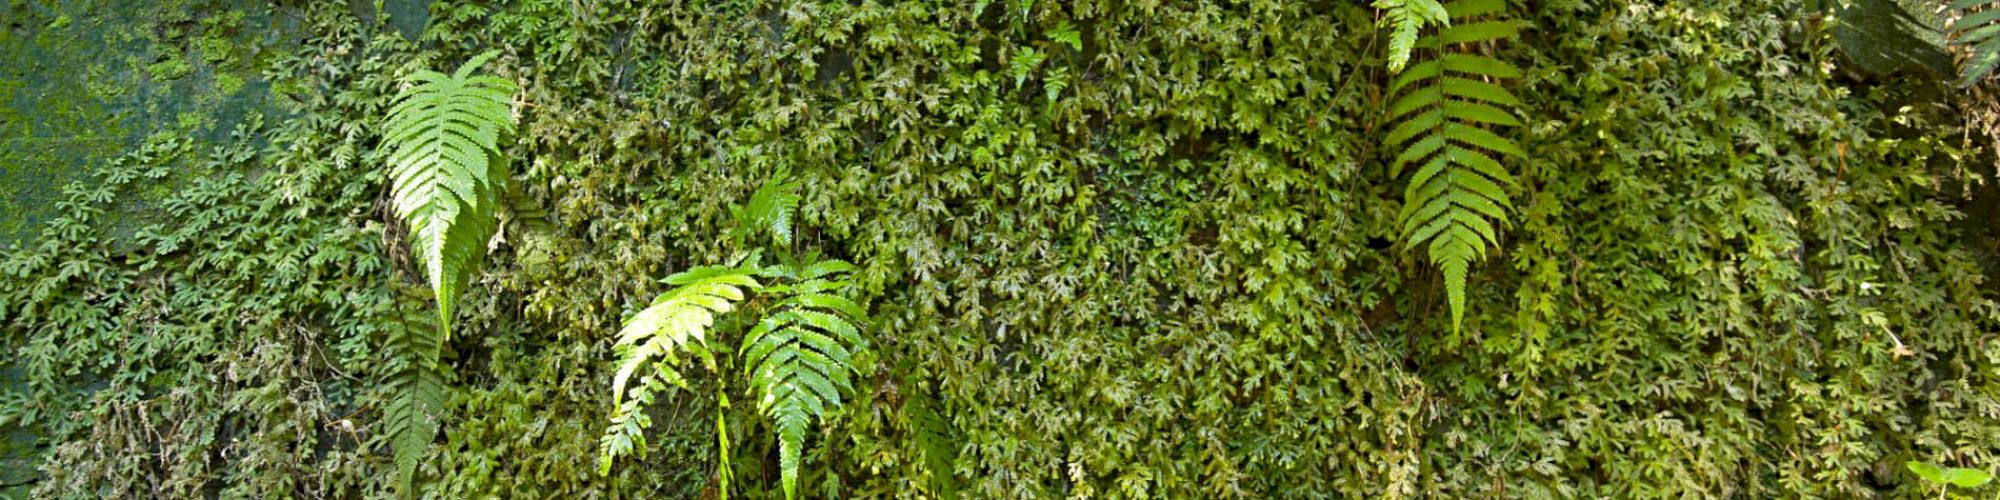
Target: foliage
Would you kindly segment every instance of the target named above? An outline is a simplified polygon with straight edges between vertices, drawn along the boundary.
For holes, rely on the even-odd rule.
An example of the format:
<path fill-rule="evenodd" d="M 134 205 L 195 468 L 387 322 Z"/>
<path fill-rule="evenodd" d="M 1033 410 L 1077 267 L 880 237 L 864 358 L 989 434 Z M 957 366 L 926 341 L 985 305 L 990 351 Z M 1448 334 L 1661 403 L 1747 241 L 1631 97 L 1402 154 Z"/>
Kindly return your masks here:
<path fill-rule="evenodd" d="M 1374 6 L 1383 11 L 1383 23 L 1390 27 L 1391 35 L 1387 45 L 1387 65 L 1391 73 L 1400 72 L 1408 64 L 1411 54 L 1417 45 L 1419 33 L 1428 25 L 1449 26 L 1450 16 L 1445 7 L 1436 0 L 1375 0 Z"/>
<path fill-rule="evenodd" d="M 619 335 L 620 363 L 613 381 L 614 413 L 601 441 L 600 474 L 608 474 L 614 458 L 646 448 L 643 432 L 652 422 L 642 412 L 667 385 L 690 388 L 676 371 L 681 353 L 695 355 L 712 372 L 720 372 L 706 337 L 719 315 L 733 311 L 749 289 L 773 297 L 772 302 L 759 308 L 764 314 L 740 341 L 745 380 L 757 398 L 757 410 L 776 426 L 782 486 L 787 498 L 795 498 L 807 428 L 816 420 L 824 420 L 843 405 L 842 394 L 854 391 L 855 351 L 867 345 L 854 321 L 869 323 L 865 308 L 845 296 L 854 286 L 842 277 L 856 268 L 841 260 L 819 260 L 816 255 L 767 267 L 758 266 L 758 253 L 751 253 L 746 261 L 728 266 L 698 267 L 672 275 L 662 281 L 676 287 L 627 320 Z M 792 238 L 791 217 L 800 198 L 786 171 L 770 176 L 743 207 L 732 208 L 739 235 L 765 233 L 781 244 Z M 724 459 L 717 475 L 723 497 L 728 495 L 729 468 L 727 427 L 718 416 L 717 435 Z M 633 373 L 648 366 L 654 369 L 637 387 L 626 388 Z M 767 287 L 755 279 L 760 276 L 781 283 Z"/>
<path fill-rule="evenodd" d="M 1444 272 L 1454 331 L 1461 325 L 1465 303 L 1465 283 L 1472 264 L 1486 257 L 1489 246 L 1499 246 L 1497 225 L 1504 224 L 1513 205 L 1505 191 L 1515 180 L 1494 156 L 1521 157 L 1522 151 L 1516 144 L 1484 127 L 1495 126 L 1519 127 L 1522 123 L 1503 107 L 1520 106 L 1519 99 L 1493 81 L 1521 76 L 1518 69 L 1503 61 L 1477 53 L 1466 48 L 1517 35 L 1517 26 L 1505 21 L 1483 20 L 1504 8 L 1502 0 L 1457 0 L 1446 7 L 1456 23 L 1424 38 L 1420 44 L 1433 55 L 1394 80 L 1387 91 L 1398 96 L 1386 112 L 1385 120 L 1400 121 L 1383 137 L 1384 148 L 1394 153 L 1391 176 L 1399 176 L 1406 166 L 1417 165 L 1404 193 L 1404 206 L 1400 213 L 1401 233 L 1408 248 L 1425 247 L 1430 260 Z"/>
<path fill-rule="evenodd" d="M 1911 461 L 1904 463 L 1907 469 L 1929 482 L 1943 486 L 1949 485 L 1964 488 L 1976 488 L 1990 482 L 1993 478 L 1992 474 L 1982 470 L 1965 468 L 1947 468 L 1926 462 Z"/>
<path fill-rule="evenodd" d="M 2000 3 L 1989 0 L 1957 0 L 1951 4 L 1952 8 L 1961 11 L 1963 15 L 1954 22 L 1952 43 L 1966 47 L 1970 59 L 1962 64 L 1960 79 L 1961 85 L 1971 85 L 1984 78 L 2000 65 L 2000 35 L 2000 12 Z"/>
<path fill-rule="evenodd" d="M 716 368 L 714 358 L 705 338 L 717 315 L 734 309 L 734 303 L 744 299 L 743 288 L 757 289 L 762 287 L 754 280 L 755 266 L 710 266 L 677 273 L 662 281 L 677 287 L 660 296 L 649 306 L 628 320 L 618 336 L 619 356 L 618 370 L 613 379 L 613 413 L 600 445 L 600 474 L 609 474 L 612 462 L 617 456 L 631 454 L 637 449 L 642 458 L 646 448 L 643 432 L 652 421 L 642 412 L 668 384 L 686 387 L 686 380 L 675 371 L 680 353 L 686 352 L 700 357 L 712 371 Z M 632 377 L 640 368 L 654 368 L 643 374 L 640 384 L 626 389 Z"/>
<path fill-rule="evenodd" d="M 238 138 L 209 139 L 171 127 L 58 195 L 33 239 L 0 255 L 0 339 L 4 427 L 32 435 L 38 497 L 386 497 L 397 475 L 380 415 L 396 394 L 366 375 L 387 372 L 386 339 L 411 309 L 398 276 L 421 276 L 391 220 L 379 122 L 412 68 L 502 46 L 521 101 L 511 186 L 529 207 L 494 236 L 480 275 L 457 300 L 454 334 L 440 354 L 448 414 L 417 493 L 442 498 L 703 498 L 726 462 L 734 497 L 781 497 L 776 434 L 745 392 L 739 356 L 718 355 L 718 373 L 656 396 L 643 457 L 597 475 L 620 308 L 657 297 L 662 276 L 735 256 L 731 209 L 781 168 L 803 184 L 791 245 L 858 264 L 847 278 L 871 306 L 870 352 L 884 369 L 856 378 L 839 415 L 810 430 L 797 479 L 800 497 L 925 498 L 933 470 L 953 470 L 962 498 L 1402 498 L 1935 497 L 1902 462 L 1995 463 L 2000 397 L 1990 184 L 1970 183 L 1989 150 L 1965 148 L 1953 106 L 1902 75 L 1857 80 L 1797 1 L 1545 2 L 1509 11 L 1523 26 L 1518 41 L 1482 45 L 1478 52 L 1521 68 L 1509 136 L 1526 154 L 1505 164 L 1516 179 L 1503 258 L 1487 259 L 1466 291 L 1465 335 L 1443 336 L 1449 306 L 1431 264 L 1396 252 L 1405 179 L 1387 176 L 1381 111 L 1391 103 L 1377 14 L 1366 2 L 993 2 L 977 14 L 949 2 L 713 2 L 647 9 L 635 2 L 508 1 L 435 3 L 421 40 L 371 30 L 342 2 L 264 2 L 302 34 L 246 55 L 278 109 Z M 727 314 L 710 339 L 738 340 L 762 314 Z M 729 396 L 727 460 L 716 437 L 722 394 Z M 153 59 L 109 62 L 110 74 L 142 74 Z M 1031 48 L 1043 59 L 1015 76 L 1012 57 Z M 946 456 L 925 433 L 950 435 L 958 447 Z M 157 190 L 160 204 L 126 205 Z"/>
<path fill-rule="evenodd" d="M 496 229 L 496 211 L 509 176 L 498 141 L 513 130 L 510 106 L 513 82 L 489 75 L 474 76 L 472 72 L 499 54 L 496 50 L 471 58 L 451 76 L 425 69 L 412 75 L 413 85 L 403 90 L 389 111 L 383 139 L 389 152 L 392 207 L 409 229 L 411 251 L 438 301 L 437 322 L 393 330 L 387 352 L 392 358 L 390 383 L 400 395 L 384 412 L 404 486 L 408 490 L 418 464 L 435 436 L 445 409 L 438 354 L 450 337 L 454 301 L 484 256 L 488 240 Z"/>

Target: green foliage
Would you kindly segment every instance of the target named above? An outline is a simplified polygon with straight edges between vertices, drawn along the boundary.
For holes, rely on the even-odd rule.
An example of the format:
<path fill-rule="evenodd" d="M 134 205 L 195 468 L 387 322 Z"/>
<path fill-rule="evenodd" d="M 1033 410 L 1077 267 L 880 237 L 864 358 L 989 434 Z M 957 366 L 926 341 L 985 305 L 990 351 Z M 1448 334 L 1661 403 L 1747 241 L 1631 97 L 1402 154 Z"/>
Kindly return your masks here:
<path fill-rule="evenodd" d="M 610 423 L 600 441 L 600 474 L 609 474 L 612 462 L 616 457 L 636 452 L 642 456 L 646 447 L 643 432 L 652 422 L 643 411 L 668 384 L 687 387 L 686 381 L 675 370 L 682 352 L 697 356 L 713 371 L 716 360 L 707 345 L 707 334 L 716 316 L 734 310 L 734 303 L 744 300 L 744 289 L 756 290 L 762 287 L 753 277 L 757 270 L 751 266 L 708 266 L 674 274 L 662 281 L 677 287 L 656 298 L 652 304 L 626 321 L 618 336 L 619 366 L 612 385 L 614 411 Z M 640 383 L 627 389 L 632 376 L 648 366 L 654 370 L 643 374 Z"/>
<path fill-rule="evenodd" d="M 1984 470 L 1964 468 L 1947 468 L 1926 462 L 1910 461 L 1905 463 L 1906 469 L 1916 474 L 1927 481 L 1942 486 L 1955 486 L 1963 488 L 1977 488 L 1991 481 L 1993 476 Z"/>
<path fill-rule="evenodd" d="M 635 312 L 664 290 L 659 277 L 735 256 L 730 208 L 785 166 L 803 185 L 792 244 L 858 264 L 847 276 L 871 308 L 868 354 L 888 369 L 855 378 L 838 417 L 806 433 L 799 496 L 910 499 L 934 496 L 930 450 L 948 450 L 962 498 L 1935 498 L 1937 490 L 1900 467 L 1912 457 L 1994 464 L 2000 436 L 1993 253 L 1991 185 L 1969 182 L 1986 151 L 1966 149 L 1951 104 L 1898 77 L 1857 81 L 1796 1 L 1544 2 L 1509 13 L 1524 24 L 1519 41 L 1482 45 L 1523 72 L 1505 87 L 1522 100 L 1508 136 L 1528 154 L 1504 163 L 1517 180 L 1504 257 L 1486 260 L 1466 295 L 1466 336 L 1433 335 L 1449 311 L 1428 262 L 1395 252 L 1404 179 L 1388 177 L 1379 112 L 1395 99 L 1377 61 L 1387 38 L 1367 2 L 994 2 L 978 15 L 947 2 L 712 2 L 649 10 L 622 1 L 433 2 L 430 29 L 415 43 L 356 20 L 346 2 L 264 2 L 299 33 L 247 25 L 280 41 L 248 58 L 281 109 L 239 141 L 172 132 L 108 160 L 72 188 L 52 187 L 38 238 L 0 255 L 0 431 L 30 436 L 28 461 L 36 497 L 374 498 L 391 495 L 398 472 L 387 447 L 387 341 L 405 312 L 397 276 L 417 276 L 389 210 L 379 124 L 411 66 L 471 57 L 467 47 L 505 47 L 521 101 L 511 187 L 545 214 L 508 220 L 456 307 L 457 330 L 442 353 L 450 419 L 421 468 L 417 494 L 445 498 L 706 498 L 728 470 L 732 498 L 781 497 L 776 434 L 743 381 L 741 356 L 717 354 L 718 371 L 656 395 L 642 460 L 627 455 L 607 477 L 597 471 L 622 304 Z M 713 349 L 734 349 L 776 298 L 751 293 L 708 334 Z M 1030 46 L 1046 57 L 1015 84 L 1010 55 Z M 21 113 L 7 125 L 80 129 L 69 115 L 38 123 Z M 946 427 L 929 427 L 910 402 L 923 397 Z M 1052 35 L 1065 20 L 1079 32 L 1080 52 Z M 144 77 L 147 58 L 108 72 Z M 160 204 L 126 205 L 148 193 L 165 193 Z"/>
<path fill-rule="evenodd" d="M 509 107 L 514 84 L 502 78 L 485 75 L 474 76 L 472 72 L 499 54 L 496 50 L 472 58 L 451 75 L 423 69 L 412 76 L 413 86 L 404 89 L 388 116 L 384 138 L 390 150 L 393 205 L 398 216 L 409 226 L 413 254 L 438 300 L 441 335 L 448 337 L 454 301 L 485 252 L 486 242 L 493 232 L 498 194 L 505 191 L 507 172 L 498 141 L 514 129 Z"/>
<path fill-rule="evenodd" d="M 773 306 L 774 312 L 760 320 L 744 337 L 742 351 L 749 383 L 760 396 L 757 409 L 776 424 L 780 449 L 779 456 L 783 485 L 787 498 L 797 497 L 798 472 L 807 429 L 813 422 L 823 420 L 844 403 L 841 394 L 853 392 L 854 350 L 866 348 L 855 321 L 869 323 L 864 307 L 840 295 L 851 292 L 852 284 L 837 278 L 854 270 L 852 265 L 836 259 L 801 266 L 783 265 L 774 273 L 788 282 L 767 290 L 779 298 Z"/>
<path fill-rule="evenodd" d="M 935 408 L 936 402 L 927 395 L 917 392 L 904 401 L 902 409 L 914 432 L 925 479 L 923 484 L 932 496 L 948 500 L 959 498 L 959 486 L 955 474 L 955 464 L 962 438 L 953 427 Z"/>
<path fill-rule="evenodd" d="M 868 322 L 864 307 L 843 296 L 853 286 L 838 277 L 853 270 L 851 263 L 831 260 L 757 268 L 754 255 L 747 264 L 703 267 L 671 275 L 664 282 L 677 286 L 626 322 L 618 341 L 622 357 L 613 384 L 615 409 L 600 445 L 600 474 L 609 474 L 612 461 L 622 455 L 645 454 L 644 430 L 652 424 L 644 410 L 668 384 L 689 388 L 685 379 L 675 371 L 682 353 L 698 356 L 711 371 L 716 371 L 716 359 L 707 344 L 707 334 L 720 314 L 729 312 L 745 298 L 744 290 L 761 291 L 774 298 L 766 314 L 740 341 L 746 381 L 758 400 L 757 409 L 776 426 L 783 489 L 787 498 L 796 498 L 801 456 L 809 426 L 844 405 L 842 394 L 853 392 L 854 352 L 866 345 L 854 321 Z M 629 377 L 646 366 L 654 370 L 638 384 L 627 389 Z M 726 426 L 718 419 L 718 440 L 726 457 L 728 444 Z M 764 287 L 753 276 L 778 280 L 783 284 Z M 722 481 L 731 476 L 726 460 L 717 475 Z"/>
<path fill-rule="evenodd" d="M 793 215 L 800 201 L 797 191 L 799 184 L 791 179 L 788 172 L 782 170 L 767 178 L 744 206 L 731 206 L 731 214 L 737 223 L 731 232 L 737 244 L 742 244 L 759 234 L 765 235 L 781 247 L 789 248 L 793 238 Z"/>
<path fill-rule="evenodd" d="M 1971 85 L 1985 78 L 2000 64 L 2000 35 L 2000 12 L 2000 3 L 1989 0 L 1957 0 L 1950 5 L 1962 14 L 1952 25 L 1952 44 L 1966 47 L 1970 58 L 1961 65 L 1960 85 Z"/>
<path fill-rule="evenodd" d="M 646 446 L 643 431 L 652 424 L 644 411 L 668 384 L 688 389 L 688 382 L 676 371 L 682 352 L 699 357 L 711 372 L 718 372 L 716 359 L 706 340 L 718 316 L 732 311 L 749 290 L 771 298 L 771 302 L 758 308 L 763 317 L 742 337 L 740 349 L 745 379 L 757 401 L 756 410 L 776 426 L 782 487 L 787 498 L 796 498 L 806 432 L 814 421 L 822 421 L 844 404 L 842 394 L 854 392 L 855 352 L 867 346 L 854 322 L 869 323 L 865 308 L 845 296 L 854 292 L 852 283 L 842 278 L 856 270 L 852 264 L 838 260 L 820 260 L 816 254 L 766 267 L 758 266 L 759 253 L 753 252 L 742 262 L 728 266 L 699 267 L 671 275 L 663 281 L 676 287 L 627 320 L 618 337 L 619 369 L 613 380 L 614 410 L 600 445 L 600 474 L 609 474 L 613 459 L 636 452 L 643 457 Z M 769 234 L 777 244 L 790 245 L 792 217 L 801 198 L 796 192 L 800 185 L 782 170 L 766 179 L 744 207 L 732 207 L 739 242 L 746 234 Z M 729 468 L 727 426 L 718 412 L 717 439 L 723 458 L 716 477 L 726 497 L 732 472 Z M 633 373 L 650 365 L 655 370 L 637 386 L 626 388 Z M 755 277 L 763 277 L 780 284 L 764 286 Z"/>
<path fill-rule="evenodd" d="M 1374 0 L 1374 7 L 1382 10 L 1382 22 L 1390 28 L 1390 37 L 1386 45 L 1388 66 L 1391 73 L 1400 73 L 1408 63 L 1417 44 L 1419 35 L 1428 25 L 1450 26 L 1450 16 L 1444 5 L 1435 0 Z"/>
<path fill-rule="evenodd" d="M 472 73 L 498 54 L 497 50 L 471 58 L 451 76 L 424 69 L 411 76 L 413 85 L 404 89 L 389 112 L 383 138 L 389 150 L 392 207 L 408 228 L 413 254 L 438 303 L 437 323 L 393 333 L 387 353 L 398 358 L 390 365 L 395 371 L 390 383 L 401 394 L 384 412 L 405 490 L 410 488 L 418 464 L 435 435 L 445 409 L 438 354 L 450 336 L 454 301 L 484 257 L 488 241 L 496 229 L 496 212 L 509 175 L 500 148 L 501 137 L 514 131 L 510 107 L 513 82 L 497 77 Z"/>
<path fill-rule="evenodd" d="M 388 373 L 386 385 L 396 396 L 387 403 L 383 420 L 388 429 L 381 437 L 390 441 L 390 447 L 394 452 L 400 485 L 408 489 L 422 460 L 426 455 L 445 415 L 447 398 L 443 367 L 439 358 L 439 348 L 444 342 L 440 320 L 428 311 L 407 307 L 409 300 L 399 302 L 400 322 L 389 332 L 388 341 L 382 348 Z"/>
<path fill-rule="evenodd" d="M 1476 45 L 1516 36 L 1519 27 L 1509 21 L 1483 20 L 1504 8 L 1502 0 L 1458 0 L 1447 6 L 1455 23 L 1422 40 L 1418 45 L 1431 52 L 1430 58 L 1395 78 L 1388 92 L 1399 97 L 1389 106 L 1384 119 L 1398 123 L 1383 138 L 1384 148 L 1394 153 L 1391 175 L 1399 178 L 1405 166 L 1418 165 L 1404 192 L 1404 206 L 1398 217 L 1406 248 L 1424 247 L 1430 260 L 1443 271 L 1454 331 L 1462 324 L 1467 276 L 1472 264 L 1485 258 L 1490 247 L 1499 245 L 1498 230 L 1513 207 L 1506 189 L 1515 184 L 1514 178 L 1494 156 L 1522 157 L 1522 148 L 1486 127 L 1518 127 L 1522 123 L 1507 109 L 1521 104 L 1519 99 L 1493 81 L 1520 77 L 1520 71 L 1510 64 L 1472 50 Z"/>

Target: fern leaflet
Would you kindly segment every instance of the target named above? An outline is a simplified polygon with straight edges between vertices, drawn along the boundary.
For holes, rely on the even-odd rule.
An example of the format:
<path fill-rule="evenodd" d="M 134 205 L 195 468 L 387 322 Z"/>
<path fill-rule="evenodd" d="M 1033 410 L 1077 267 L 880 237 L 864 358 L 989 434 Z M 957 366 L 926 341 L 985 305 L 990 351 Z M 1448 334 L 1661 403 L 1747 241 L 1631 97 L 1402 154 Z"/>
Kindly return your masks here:
<path fill-rule="evenodd" d="M 1449 21 L 1446 9 L 1436 0 L 1375 0 L 1374 6 L 1383 11 L 1383 22 L 1388 25 L 1391 31 L 1388 44 L 1387 64 L 1392 74 L 1402 71 L 1407 64 L 1418 39 L 1419 32 L 1426 26 L 1433 24 L 1448 25 Z"/>
<path fill-rule="evenodd" d="M 450 76 L 425 69 L 412 77 L 417 84 L 405 90 L 390 111 L 385 139 L 389 146 L 394 207 L 399 217 L 409 226 L 415 252 L 438 301 L 441 334 L 448 339 L 453 301 L 483 254 L 495 226 L 495 209 L 507 175 L 500 156 L 499 137 L 513 132 L 509 101 L 515 85 L 502 78 L 471 73 L 498 53 L 489 51 L 468 61 Z"/>
<path fill-rule="evenodd" d="M 439 363 L 439 331 L 435 316 L 418 312 L 403 313 L 401 324 L 392 331 L 384 350 L 388 357 L 388 385 L 395 395 L 384 409 L 386 432 L 398 471 L 398 482 L 407 490 L 413 479 L 420 459 L 437 433 L 446 400 L 443 376 Z"/>
<path fill-rule="evenodd" d="M 777 312 L 761 320 L 744 339 L 743 348 L 750 384 L 759 395 L 758 410 L 775 423 L 779 434 L 781 477 L 787 498 L 794 498 L 806 428 L 842 405 L 841 393 L 852 392 L 853 352 L 864 344 L 853 321 L 868 322 L 865 310 L 858 304 L 836 293 L 850 287 L 846 282 L 826 279 L 830 275 L 852 271 L 852 265 L 834 259 L 806 266 L 786 266 L 773 274 L 795 277 L 801 281 L 771 288 L 769 292 L 786 297 L 776 304 Z"/>
<path fill-rule="evenodd" d="M 1399 121 L 1384 137 L 1385 149 L 1398 152 L 1392 163 L 1392 176 L 1400 176 L 1405 166 L 1418 165 L 1405 189 L 1405 203 L 1399 217 L 1406 249 L 1424 245 L 1430 260 L 1443 271 L 1455 333 L 1462 323 L 1466 281 L 1471 265 L 1485 257 L 1489 246 L 1498 245 L 1496 224 L 1504 224 L 1512 204 L 1503 186 L 1513 185 L 1513 178 L 1493 155 L 1520 156 L 1524 153 L 1512 142 L 1487 127 L 1521 125 L 1506 108 L 1521 104 L 1513 94 L 1491 81 L 1519 77 L 1519 70 L 1506 62 L 1469 51 L 1469 45 L 1516 36 L 1519 26 L 1509 22 L 1483 19 L 1502 11 L 1502 0 L 1459 0 L 1446 6 L 1454 23 L 1415 43 L 1432 54 L 1429 60 L 1413 65 L 1391 82 L 1390 93 L 1399 97 L 1388 106 L 1386 120 Z"/>
<path fill-rule="evenodd" d="M 737 242 L 742 243 L 750 236 L 760 232 L 768 234 L 781 247 L 789 247 L 793 236 L 792 219 L 801 198 L 796 193 L 800 183 L 790 180 L 788 171 L 780 170 L 768 178 L 753 194 L 748 203 L 742 206 L 731 206 L 731 212 L 737 223 L 734 233 Z"/>
<path fill-rule="evenodd" d="M 921 454 L 921 461 L 929 479 L 927 486 L 932 489 L 931 493 L 938 498 L 949 500 L 959 498 L 958 487 L 954 474 L 955 462 L 957 458 L 959 438 L 952 426 L 936 409 L 936 402 L 927 395 L 918 391 L 906 399 L 902 407 L 906 420 L 914 430 L 914 435 Z"/>
<path fill-rule="evenodd" d="M 1961 0 L 1952 4 L 1953 8 L 1965 13 L 1951 26 L 1954 33 L 1952 44 L 1969 47 L 1970 57 L 1961 70 L 1960 85 L 1970 85 L 1989 75 L 2000 63 L 2000 1 L 1990 0 Z"/>

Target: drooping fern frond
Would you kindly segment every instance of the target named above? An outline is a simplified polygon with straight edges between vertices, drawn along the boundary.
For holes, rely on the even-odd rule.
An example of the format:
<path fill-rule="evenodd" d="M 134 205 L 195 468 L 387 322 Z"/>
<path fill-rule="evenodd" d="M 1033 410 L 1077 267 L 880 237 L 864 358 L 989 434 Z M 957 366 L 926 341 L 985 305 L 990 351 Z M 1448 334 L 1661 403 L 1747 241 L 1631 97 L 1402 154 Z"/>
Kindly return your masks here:
<path fill-rule="evenodd" d="M 473 71 L 498 54 L 491 52 L 472 58 L 451 75 L 425 70 L 411 77 L 416 84 L 404 90 L 391 109 L 384 138 L 389 148 L 394 209 L 410 230 L 413 250 L 438 301 L 441 335 L 448 339 L 454 298 L 483 255 L 495 225 L 495 209 L 507 176 L 499 146 L 500 137 L 513 131 L 510 104 L 514 83 L 494 76 L 474 75 Z"/>
<path fill-rule="evenodd" d="M 706 266 L 671 275 L 663 281 L 677 287 L 656 298 L 654 302 L 627 321 L 616 342 L 620 357 L 619 368 L 613 380 L 614 410 L 610 423 L 600 441 L 600 474 L 609 474 L 611 464 L 615 457 L 645 450 L 643 430 L 651 424 L 643 410 L 666 383 L 686 388 L 686 382 L 675 370 L 681 353 L 694 354 L 712 370 L 717 365 L 707 344 L 707 334 L 717 316 L 733 310 L 745 297 L 745 291 L 763 288 L 753 276 L 755 269 L 751 266 Z M 650 363 L 655 369 L 640 383 L 627 390 L 633 375 Z"/>
<path fill-rule="evenodd" d="M 767 178 L 746 204 L 731 207 L 731 212 L 736 222 L 735 237 L 738 243 L 742 243 L 750 236 L 760 233 L 769 235 L 781 247 L 789 247 L 793 233 L 793 216 L 802 198 L 795 193 L 801 184 L 790 179 L 788 170 L 780 170 Z"/>
<path fill-rule="evenodd" d="M 1383 22 L 1390 30 L 1390 37 L 1387 47 L 1387 65 L 1391 73 L 1398 73 L 1404 69 L 1417 42 L 1419 34 L 1428 24 L 1448 25 L 1449 19 L 1445 8 L 1436 0 L 1375 0 L 1374 6 L 1383 11 Z"/>
<path fill-rule="evenodd" d="M 1519 70 L 1506 62 L 1474 52 L 1474 45 L 1516 36 L 1519 27 L 1511 22 L 1488 19 L 1505 8 L 1502 0 L 1459 0 L 1446 6 L 1454 23 L 1422 39 L 1415 45 L 1430 54 L 1427 60 L 1414 65 L 1391 82 L 1390 94 L 1399 96 L 1390 104 L 1385 120 L 1399 121 L 1384 137 L 1385 150 L 1397 152 L 1392 164 L 1392 176 L 1400 176 L 1404 166 L 1418 165 L 1406 186 L 1404 206 L 1399 216 L 1406 249 L 1423 245 L 1431 262 L 1443 271 L 1455 333 L 1461 324 L 1465 305 L 1465 282 L 1472 264 L 1484 258 L 1489 246 L 1498 245 L 1497 226 L 1505 224 L 1512 203 L 1504 188 L 1514 180 L 1495 155 L 1521 156 L 1523 152 L 1512 142 L 1488 128 L 1521 124 L 1506 108 L 1521 104 L 1511 92 L 1495 84 L 1496 80 L 1519 77 Z"/>
<path fill-rule="evenodd" d="M 2000 64 L 2000 0 L 1959 0 L 1951 6 L 1963 14 L 1952 26 L 1952 44 L 1967 47 L 1971 58 L 1965 62 L 1961 70 L 1960 85 L 1971 85 L 1986 77 Z"/>
<path fill-rule="evenodd" d="M 864 307 L 838 294 L 851 285 L 828 276 L 851 271 L 854 266 L 835 259 L 804 266 L 790 266 L 800 281 L 770 288 L 770 292 L 785 297 L 775 305 L 777 312 L 761 320 L 745 337 L 742 349 L 751 386 L 758 395 L 758 410 L 774 422 L 778 432 L 782 484 L 788 498 L 796 498 L 798 474 L 807 427 L 843 405 L 842 393 L 852 392 L 853 354 L 864 345 L 854 321 L 868 322 Z"/>
<path fill-rule="evenodd" d="M 487 242 L 497 226 L 495 207 L 507 176 L 498 141 L 513 130 L 509 104 L 514 84 L 498 77 L 471 74 L 498 53 L 491 52 L 470 59 L 451 76 L 426 70 L 411 77 L 416 84 L 404 90 L 389 113 L 384 140 L 389 156 L 394 210 L 410 231 L 411 247 L 439 306 L 435 322 L 393 334 L 387 350 L 397 396 L 384 413 L 399 468 L 401 488 L 410 493 L 416 464 L 436 434 L 443 411 L 443 380 L 439 354 L 450 335 L 453 301 L 484 254 Z"/>
<path fill-rule="evenodd" d="M 401 319 L 391 330 L 384 350 L 388 357 L 387 365 L 389 372 L 387 386 L 395 394 L 384 409 L 385 436 L 390 442 L 398 471 L 398 482 L 408 491 L 421 457 L 429 447 L 438 430 L 446 399 L 445 389 L 437 345 L 441 342 L 436 317 L 415 307 L 399 308 Z M 403 300 L 411 304 L 417 300 Z"/>

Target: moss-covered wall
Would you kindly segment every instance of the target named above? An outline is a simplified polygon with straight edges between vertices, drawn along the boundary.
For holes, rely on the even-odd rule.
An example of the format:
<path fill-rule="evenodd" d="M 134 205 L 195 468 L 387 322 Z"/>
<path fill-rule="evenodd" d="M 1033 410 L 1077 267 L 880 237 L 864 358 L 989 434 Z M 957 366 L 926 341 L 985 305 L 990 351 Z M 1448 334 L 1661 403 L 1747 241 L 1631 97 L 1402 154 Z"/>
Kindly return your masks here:
<path fill-rule="evenodd" d="M 273 53 L 291 45 L 300 34 L 258 1 L 185 0 L 142 2 L 95 0 L 37 0 L 9 2 L 0 32 L 0 130 L 0 240 L 8 245 L 32 242 L 41 223 L 51 218 L 62 187 L 155 135 L 214 143 L 252 114 L 271 113 L 269 85 L 259 73 Z M 155 198 L 173 187 L 164 184 L 144 197 Z"/>
<path fill-rule="evenodd" d="M 429 4 L 424 23 L 366 1 L 260 3 L 217 36 L 267 36 L 272 48 L 204 56 L 205 19 L 232 19 L 230 5 L 198 2 L 153 17 L 91 4 L 11 3 L 35 21 L 10 29 L 7 48 L 146 25 L 112 56 L 50 70 L 86 84 L 101 64 L 118 93 L 10 76 L 6 113 L 38 115 L 44 94 L 123 120 L 94 133 L 71 114 L 69 133 L 116 135 L 67 171 L 70 189 L 44 192 L 27 247 L 0 253 L 0 347 L 12 354 L 0 425 L 34 435 L 35 492 L 51 496 L 376 496 L 388 494 L 382 345 L 416 280 L 384 196 L 379 120 L 404 75 L 499 49 L 490 71 L 521 84 L 512 195 L 546 211 L 544 225 L 510 224 L 463 300 L 459 331 L 446 348 L 452 411 L 419 474 L 422 489 L 442 497 L 705 497 L 717 493 L 713 381 L 662 398 L 647 455 L 597 475 L 597 443 L 610 402 L 611 336 L 622 316 L 661 291 L 660 276 L 732 255 L 727 207 L 781 167 L 804 183 L 800 245 L 854 262 L 879 323 L 869 330 L 879 364 L 844 413 L 810 438 L 805 489 L 812 497 L 919 497 L 944 471 L 972 498 L 1847 497 L 1930 495 L 1897 467 L 1905 460 L 2000 467 L 2000 318 L 1987 272 L 1993 243 L 1968 216 L 1991 216 L 1965 189 L 1989 145 L 1964 143 L 1953 90 L 1907 73 L 1855 78 L 1817 18 L 1790 1 L 1509 3 L 1528 34 L 1484 49 L 1521 67 L 1516 204 L 1498 250 L 1473 276 L 1464 331 L 1452 331 L 1435 271 L 1396 245 L 1403 180 L 1388 176 L 1380 121 L 1386 85 L 1376 13 L 1363 2 L 848 2 L 491 0 Z M 734 419 L 736 497 L 770 498 L 776 484 L 768 427 Z M 949 460 L 926 461 L 930 419 L 957 445 Z M 230 93 L 209 66 L 271 77 Z M 237 99 L 274 108 L 228 119 Z M 150 199 L 137 219 L 117 207 Z M 13 134 L 41 131 L 9 118 Z"/>

